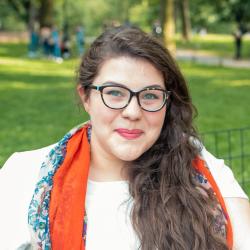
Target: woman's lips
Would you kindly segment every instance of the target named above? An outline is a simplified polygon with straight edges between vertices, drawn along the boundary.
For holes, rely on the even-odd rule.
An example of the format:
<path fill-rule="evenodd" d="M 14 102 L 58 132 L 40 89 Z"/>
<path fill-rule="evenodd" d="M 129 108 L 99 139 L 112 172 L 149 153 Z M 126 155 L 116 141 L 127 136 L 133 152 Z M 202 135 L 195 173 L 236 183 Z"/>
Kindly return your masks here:
<path fill-rule="evenodd" d="M 119 128 L 114 131 L 118 132 L 119 135 L 127 139 L 135 139 L 139 137 L 143 134 L 143 130 L 138 129 L 134 129 L 132 130 L 121 128 Z"/>

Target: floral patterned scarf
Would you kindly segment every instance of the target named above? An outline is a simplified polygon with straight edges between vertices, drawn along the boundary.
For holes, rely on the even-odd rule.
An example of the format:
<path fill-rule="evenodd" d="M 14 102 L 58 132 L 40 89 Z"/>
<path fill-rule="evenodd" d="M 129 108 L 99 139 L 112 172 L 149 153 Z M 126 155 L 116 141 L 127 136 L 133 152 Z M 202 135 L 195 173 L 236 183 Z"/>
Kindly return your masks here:
<path fill-rule="evenodd" d="M 31 243 L 33 248 L 39 250 L 63 250 L 74 249 L 85 250 L 87 219 L 85 209 L 85 199 L 90 159 L 90 148 L 89 144 L 91 129 L 91 124 L 88 122 L 74 128 L 63 137 L 49 153 L 41 167 L 39 176 L 29 208 L 28 215 L 28 221 L 31 232 Z M 219 233 L 227 237 L 229 247 L 232 247 L 232 230 L 222 195 L 211 174 L 204 161 L 199 156 L 192 162 L 196 171 L 195 179 L 207 189 L 213 192 L 219 202 L 219 206 L 216 218 Z"/>

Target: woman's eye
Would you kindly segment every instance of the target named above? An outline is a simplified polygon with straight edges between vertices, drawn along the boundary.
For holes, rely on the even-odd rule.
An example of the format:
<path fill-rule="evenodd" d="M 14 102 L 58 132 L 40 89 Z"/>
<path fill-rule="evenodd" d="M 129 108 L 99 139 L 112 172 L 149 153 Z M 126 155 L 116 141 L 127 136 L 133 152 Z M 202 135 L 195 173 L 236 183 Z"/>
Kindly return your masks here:
<path fill-rule="evenodd" d="M 107 94 L 113 96 L 118 96 L 116 97 L 123 96 L 123 93 L 121 91 L 115 90 L 111 90 L 106 93 Z"/>
<path fill-rule="evenodd" d="M 152 93 L 146 93 L 143 97 L 143 99 L 151 100 L 158 99 L 159 99 L 158 96 Z"/>

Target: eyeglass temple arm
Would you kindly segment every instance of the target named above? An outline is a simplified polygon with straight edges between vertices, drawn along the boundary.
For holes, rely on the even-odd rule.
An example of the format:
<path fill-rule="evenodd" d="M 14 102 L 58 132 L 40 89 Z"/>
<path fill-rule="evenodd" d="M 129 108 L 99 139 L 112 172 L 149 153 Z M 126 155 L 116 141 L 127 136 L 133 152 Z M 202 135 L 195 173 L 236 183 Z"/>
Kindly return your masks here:
<path fill-rule="evenodd" d="M 98 91 L 100 91 L 103 86 L 101 86 L 89 85 L 86 87 L 94 89 Z"/>

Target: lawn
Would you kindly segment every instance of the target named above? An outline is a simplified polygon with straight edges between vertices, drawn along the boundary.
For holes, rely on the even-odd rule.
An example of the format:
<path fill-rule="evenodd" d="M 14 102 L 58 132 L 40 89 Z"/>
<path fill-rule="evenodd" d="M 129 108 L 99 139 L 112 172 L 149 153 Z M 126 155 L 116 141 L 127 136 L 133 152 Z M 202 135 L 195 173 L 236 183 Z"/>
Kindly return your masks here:
<path fill-rule="evenodd" d="M 4 162 L 9 155 L 14 151 L 21 151 L 45 146 L 55 142 L 67 132 L 70 128 L 86 119 L 86 114 L 77 106 L 78 100 L 76 97 L 74 89 L 75 85 L 75 77 L 74 73 L 77 66 L 77 60 L 70 60 L 61 64 L 56 64 L 55 62 L 43 59 L 37 60 L 27 59 L 25 53 L 25 45 L 8 44 L 7 46 L 1 45 L 0 50 L 0 115 L 1 113 L 0 125 L 1 129 L 0 134 L 0 165 Z M 13 51 L 16 51 L 17 56 L 15 58 Z"/>
<path fill-rule="evenodd" d="M 200 132 L 205 133 L 204 139 L 205 144 L 209 151 L 218 156 L 225 159 L 227 164 L 232 168 L 238 179 L 244 186 L 250 196 L 250 127 L 249 104 L 250 84 L 249 69 L 241 69 L 227 68 L 211 66 L 197 65 L 185 63 L 181 67 L 188 81 L 193 101 L 198 110 L 198 116 L 195 120 L 196 126 Z M 236 128 L 246 128 L 239 130 Z M 230 131 L 227 129 L 235 129 Z M 247 179 L 248 183 L 244 183 Z"/>
<path fill-rule="evenodd" d="M 233 58 L 235 54 L 234 47 L 234 39 L 232 35 L 213 34 L 209 34 L 201 36 L 196 34 L 191 37 L 190 41 L 186 42 L 184 41 L 180 35 L 176 35 L 177 49 L 190 49 L 195 51 L 199 51 L 201 53 L 209 55 L 213 55 L 223 57 Z M 243 35 L 242 50 L 242 59 L 246 59 L 250 60 L 250 36 L 245 35 L 244 37 Z"/>
<path fill-rule="evenodd" d="M 0 123 L 0 167 L 12 152 L 33 149 L 45 146 L 53 143 L 57 141 L 70 129 L 75 125 L 87 119 L 87 116 L 77 104 L 78 100 L 75 94 L 75 71 L 79 61 L 75 59 L 68 60 L 60 64 L 44 59 L 28 59 L 26 56 L 26 46 L 23 44 L 0 44 Z M 193 101 L 197 108 L 199 115 L 195 122 L 196 126 L 200 132 L 236 128 L 240 128 L 250 126 L 249 105 L 250 82 L 249 75 L 249 69 L 238 69 L 208 66 L 186 63 L 181 63 L 180 66 L 188 81 Z M 250 136 L 245 139 L 245 152 L 250 154 Z M 223 136 L 221 141 L 222 155 L 227 146 Z M 239 140 L 232 138 L 233 143 L 232 147 L 237 151 Z M 239 179 L 239 163 L 236 163 L 234 168 Z M 250 179 L 250 169 L 244 173 L 245 179 Z M 247 188 L 250 195 L 250 185 L 247 183 Z"/>

